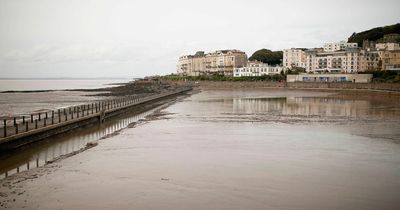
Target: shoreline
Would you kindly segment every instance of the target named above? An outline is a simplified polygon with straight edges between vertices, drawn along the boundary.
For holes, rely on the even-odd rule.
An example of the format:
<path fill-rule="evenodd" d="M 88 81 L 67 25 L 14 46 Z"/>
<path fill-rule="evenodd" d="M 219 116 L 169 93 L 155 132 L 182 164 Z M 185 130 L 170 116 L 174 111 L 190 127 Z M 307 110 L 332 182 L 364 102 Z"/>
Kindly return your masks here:
<path fill-rule="evenodd" d="M 242 81 L 238 82 L 224 81 L 198 81 L 194 82 L 174 82 L 180 84 L 190 84 L 194 86 L 204 89 L 256 89 L 260 88 L 271 89 L 301 90 L 315 90 L 322 91 L 357 92 L 380 93 L 384 93 L 390 95 L 400 95 L 400 84 L 396 83 L 311 83 L 297 82 L 293 83 L 279 82 L 251 81 Z"/>

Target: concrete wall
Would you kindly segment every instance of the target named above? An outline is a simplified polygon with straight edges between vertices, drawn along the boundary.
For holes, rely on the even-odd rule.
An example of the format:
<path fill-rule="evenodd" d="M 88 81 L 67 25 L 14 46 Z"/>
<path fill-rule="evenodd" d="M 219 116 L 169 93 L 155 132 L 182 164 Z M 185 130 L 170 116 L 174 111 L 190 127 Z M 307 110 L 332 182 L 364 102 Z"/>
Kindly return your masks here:
<path fill-rule="evenodd" d="M 301 74 L 297 75 L 287 75 L 287 81 L 288 83 L 295 82 L 344 82 L 363 83 L 368 83 L 372 81 L 372 79 L 373 75 L 371 74 Z"/>

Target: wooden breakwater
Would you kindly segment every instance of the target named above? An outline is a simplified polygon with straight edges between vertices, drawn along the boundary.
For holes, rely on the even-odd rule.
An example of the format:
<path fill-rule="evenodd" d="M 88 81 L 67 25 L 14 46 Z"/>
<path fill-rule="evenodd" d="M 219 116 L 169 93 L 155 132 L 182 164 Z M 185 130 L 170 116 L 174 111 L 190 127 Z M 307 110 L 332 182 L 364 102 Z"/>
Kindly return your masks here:
<path fill-rule="evenodd" d="M 93 103 L 75 106 L 49 111 L 31 114 L 29 115 L 2 119 L 2 125 L 0 128 L 0 151 L 10 150 L 45 138 L 54 135 L 66 132 L 86 125 L 100 122 L 104 122 L 105 119 L 118 114 L 127 109 L 134 108 L 141 105 L 169 97 L 184 93 L 191 90 L 191 87 L 183 87 L 176 90 L 144 97 L 128 96 L 115 99 L 100 101 Z"/>

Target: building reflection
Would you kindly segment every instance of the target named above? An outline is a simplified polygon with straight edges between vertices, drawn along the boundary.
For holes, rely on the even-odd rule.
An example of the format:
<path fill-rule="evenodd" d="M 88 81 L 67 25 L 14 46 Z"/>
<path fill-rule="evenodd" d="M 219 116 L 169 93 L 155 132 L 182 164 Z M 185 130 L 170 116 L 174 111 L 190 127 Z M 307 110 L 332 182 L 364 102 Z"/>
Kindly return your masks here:
<path fill-rule="evenodd" d="M 58 159 L 65 155 L 78 151 L 86 147 L 87 143 L 100 139 L 105 136 L 113 133 L 126 127 L 130 124 L 138 121 L 153 113 L 155 111 L 154 109 L 138 115 L 128 116 L 124 118 L 119 119 L 107 122 L 99 127 L 93 131 L 87 132 L 76 132 L 72 135 L 68 136 L 64 139 L 60 139 L 61 137 L 54 137 L 61 140 L 55 140 L 48 144 L 44 146 L 37 148 L 28 156 L 23 157 L 19 157 L 14 163 L 10 164 L 3 162 L 0 166 L 0 180 L 16 173 L 43 166 L 50 161 L 53 161 Z"/>
<path fill-rule="evenodd" d="M 390 107 L 376 107 L 367 100 L 351 100 L 331 98 L 309 97 L 280 97 L 278 98 L 234 98 L 232 101 L 232 108 L 234 113 L 258 114 L 263 113 L 282 115 L 316 116 L 337 117 L 352 117 L 357 118 L 371 116 L 382 118 L 395 118 L 400 115 L 400 109 L 390 109 Z M 228 101 L 224 101 L 224 104 L 228 104 Z"/>

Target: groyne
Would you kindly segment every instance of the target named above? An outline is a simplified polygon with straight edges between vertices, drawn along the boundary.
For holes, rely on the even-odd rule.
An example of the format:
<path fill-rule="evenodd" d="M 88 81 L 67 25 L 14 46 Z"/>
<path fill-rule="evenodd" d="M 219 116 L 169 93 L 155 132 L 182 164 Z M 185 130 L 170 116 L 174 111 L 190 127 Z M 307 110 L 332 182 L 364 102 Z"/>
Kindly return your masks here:
<path fill-rule="evenodd" d="M 108 118 L 122 113 L 130 109 L 169 97 L 172 97 L 186 92 L 191 90 L 191 87 L 182 87 L 175 90 L 143 97 L 131 96 L 122 97 L 115 99 L 100 101 L 93 103 L 70 107 L 49 111 L 30 114 L 30 115 L 14 117 L 8 117 L 1 120 L 3 125 L 0 128 L 0 152 L 14 149 L 33 142 L 41 140 L 47 137 L 63 133 L 87 125 L 97 123 L 101 123 Z"/>

